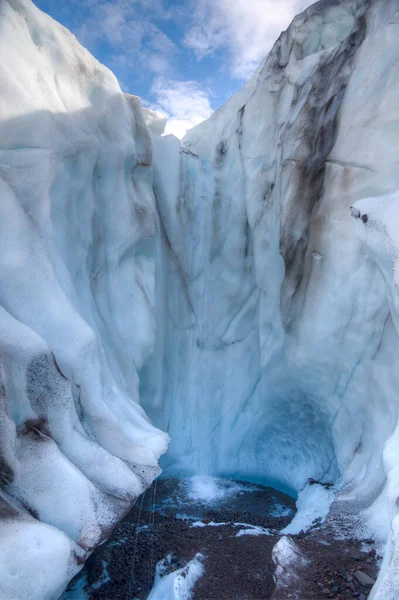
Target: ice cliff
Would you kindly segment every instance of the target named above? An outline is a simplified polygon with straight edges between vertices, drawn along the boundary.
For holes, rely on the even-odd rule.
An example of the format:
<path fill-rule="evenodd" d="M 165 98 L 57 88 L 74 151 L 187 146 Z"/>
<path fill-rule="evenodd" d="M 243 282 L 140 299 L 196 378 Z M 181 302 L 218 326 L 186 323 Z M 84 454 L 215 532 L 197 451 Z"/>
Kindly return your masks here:
<path fill-rule="evenodd" d="M 397 0 L 321 0 L 299 16 L 281 36 L 248 85 L 180 143 L 173 136 L 160 137 L 161 125 L 143 112 L 137 98 L 123 95 L 113 75 L 85 51 L 71 34 L 35 8 L 29 0 L 0 0 L 0 600 L 54 600 L 87 557 L 155 476 L 170 433 L 172 442 L 163 464 L 167 475 L 213 474 L 261 481 L 298 493 L 310 477 L 341 489 L 336 503 L 363 514 L 366 526 L 388 544 L 382 571 L 372 596 L 376 600 L 397 600 L 399 589 L 399 361 L 398 230 L 399 208 L 399 4 Z M 139 401 L 158 428 L 148 422 Z"/>
<path fill-rule="evenodd" d="M 1 600 L 56 599 L 92 549 L 108 536 L 111 528 L 159 472 L 157 460 L 167 447 L 167 436 L 152 426 L 138 403 L 139 371 L 152 348 L 155 330 L 154 305 L 157 218 L 152 190 L 151 143 L 137 97 L 124 97 L 114 76 L 81 47 L 71 34 L 42 13 L 28 0 L 0 0 L 0 596 Z"/>
<path fill-rule="evenodd" d="M 299 492 L 308 478 L 336 485 L 341 491 L 333 509 L 362 515 L 374 534 L 388 540 L 385 562 L 373 598 L 392 600 L 399 598 L 399 363 L 398 229 L 399 213 L 399 3 L 395 0 L 327 0 L 314 4 L 283 33 L 246 87 L 206 121 L 187 133 L 180 152 L 175 140 L 167 137 L 154 140 L 154 188 L 162 224 L 164 304 L 159 308 L 159 322 L 163 324 L 164 361 L 153 355 L 141 377 L 142 400 L 157 425 L 168 430 L 172 440 L 164 465 L 168 472 L 179 476 L 201 472 L 259 480 Z M 153 386 L 154 363 L 165 365 L 158 389 Z"/>

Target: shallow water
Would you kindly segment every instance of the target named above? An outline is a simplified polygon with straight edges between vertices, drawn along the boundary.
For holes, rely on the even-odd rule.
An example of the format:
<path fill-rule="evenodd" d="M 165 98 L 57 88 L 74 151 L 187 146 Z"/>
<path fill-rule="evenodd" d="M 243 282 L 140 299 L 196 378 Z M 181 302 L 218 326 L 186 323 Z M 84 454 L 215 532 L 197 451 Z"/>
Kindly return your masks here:
<path fill-rule="evenodd" d="M 210 600 L 214 598 L 232 600 L 238 592 L 244 597 L 268 599 L 273 589 L 271 551 L 279 531 L 287 525 L 295 514 L 295 504 L 293 499 L 273 489 L 251 483 L 203 477 L 196 477 L 185 480 L 160 480 L 140 498 L 130 513 L 118 526 L 109 540 L 94 552 L 77 578 L 73 581 L 65 595 L 65 600 L 147 600 L 154 585 L 157 565 L 162 565 L 164 577 L 174 573 L 175 582 L 163 582 L 163 588 L 184 586 L 192 574 L 186 565 L 194 564 L 200 575 L 192 584 L 194 600 Z M 188 598 L 192 595 L 183 590 L 181 597 Z M 197 559 L 198 555 L 203 568 L 199 569 Z"/>

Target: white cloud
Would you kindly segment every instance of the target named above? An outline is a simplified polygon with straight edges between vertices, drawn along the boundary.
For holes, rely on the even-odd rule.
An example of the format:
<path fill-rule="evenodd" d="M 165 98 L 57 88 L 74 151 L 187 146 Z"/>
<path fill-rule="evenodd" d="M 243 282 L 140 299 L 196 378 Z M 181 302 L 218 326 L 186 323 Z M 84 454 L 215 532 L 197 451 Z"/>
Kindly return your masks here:
<path fill-rule="evenodd" d="M 312 3 L 315 0 L 202 0 L 195 4 L 193 24 L 185 36 L 184 44 L 193 50 L 198 60 L 214 53 L 220 49 L 227 50 L 230 62 L 230 73 L 234 78 L 247 80 L 252 74 L 278 37 L 281 31 L 287 28 L 294 16 Z"/>
<path fill-rule="evenodd" d="M 50 4 L 58 4 L 79 27 L 75 31 L 80 41 L 95 53 L 97 46 L 106 54 L 108 65 L 117 71 L 123 88 L 137 94 L 137 78 L 156 77 L 149 96 L 151 106 L 169 118 L 166 131 L 182 138 L 187 130 L 209 117 L 212 112 L 210 104 L 210 94 L 203 82 L 195 81 L 178 81 L 179 59 L 192 60 L 191 49 L 199 61 L 209 55 L 217 54 L 219 60 L 229 65 L 225 71 L 225 81 L 218 86 L 224 95 L 228 87 L 234 91 L 230 77 L 240 80 L 248 80 L 272 46 L 281 31 L 286 28 L 297 13 L 311 4 L 313 0 L 175 0 L 81 0 L 66 0 L 59 5 L 59 0 L 45 0 Z M 181 30 L 183 48 L 174 43 L 169 36 L 169 31 Z M 198 80 L 204 75 L 199 68 L 200 74 L 191 76 Z"/>
<path fill-rule="evenodd" d="M 90 8 L 89 13 L 85 13 L 82 19 L 83 23 L 77 33 L 78 37 L 83 44 L 92 48 L 99 42 L 106 42 L 113 51 L 111 62 L 119 63 L 124 62 L 127 66 L 140 64 L 142 68 L 159 75 L 167 72 L 177 51 L 176 45 L 154 23 L 155 18 L 168 20 L 170 15 L 163 10 L 161 0 L 88 0 L 78 8 L 81 10 Z"/>
<path fill-rule="evenodd" d="M 208 93 L 197 82 L 191 81 L 182 81 L 166 80 L 162 78 L 157 78 L 153 84 L 152 93 L 156 101 L 149 107 L 153 110 L 159 111 L 168 118 L 165 133 L 171 133 L 181 139 L 185 134 L 187 130 L 193 127 L 209 117 L 212 112 Z"/>

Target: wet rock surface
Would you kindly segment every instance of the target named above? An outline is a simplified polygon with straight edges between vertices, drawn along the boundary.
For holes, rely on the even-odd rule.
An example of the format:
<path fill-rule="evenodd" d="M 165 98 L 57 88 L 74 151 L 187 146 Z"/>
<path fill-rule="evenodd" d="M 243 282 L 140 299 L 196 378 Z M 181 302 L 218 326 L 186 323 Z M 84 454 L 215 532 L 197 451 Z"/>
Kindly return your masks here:
<path fill-rule="evenodd" d="M 331 598 L 335 600 L 348 600 L 354 598 L 361 600 L 366 600 L 377 577 L 378 569 L 376 553 L 373 539 L 360 541 L 355 539 L 337 539 L 336 532 L 328 525 L 308 534 L 302 534 L 295 537 L 296 543 L 310 560 L 310 563 L 302 574 L 301 581 L 301 598 L 313 600 L 314 599 Z"/>
<path fill-rule="evenodd" d="M 203 555 L 204 575 L 195 583 L 193 600 L 275 600 L 291 598 L 291 591 L 286 589 L 283 596 L 275 591 L 274 573 L 275 566 L 272 560 L 272 549 L 281 537 L 280 531 L 291 521 L 295 512 L 295 503 L 291 498 L 273 489 L 251 484 L 229 482 L 223 496 L 214 502 L 191 498 L 185 483 L 173 479 L 158 482 L 143 496 L 107 542 L 96 550 L 87 562 L 81 574 L 71 583 L 65 596 L 66 600 L 146 600 L 153 586 L 157 562 L 168 557 L 166 574 L 184 567 L 198 552 Z M 303 600 L 330 598 L 345 600 L 352 598 L 366 599 L 371 589 L 369 579 L 375 579 L 377 571 L 375 552 L 372 544 L 349 539 L 338 540 L 333 531 L 322 527 L 309 533 L 291 537 L 308 559 L 305 571 L 298 572 L 299 580 L 293 582 L 293 592 L 298 593 Z"/>

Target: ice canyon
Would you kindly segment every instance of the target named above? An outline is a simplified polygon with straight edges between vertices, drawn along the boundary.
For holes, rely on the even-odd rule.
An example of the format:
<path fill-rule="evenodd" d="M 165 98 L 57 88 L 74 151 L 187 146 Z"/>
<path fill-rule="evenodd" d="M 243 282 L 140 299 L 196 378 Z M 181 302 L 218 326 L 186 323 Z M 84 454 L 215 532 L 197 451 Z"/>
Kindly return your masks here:
<path fill-rule="evenodd" d="M 171 136 L 162 136 L 164 122 L 132 96 L 122 93 L 113 74 L 81 47 L 73 35 L 26 0 L 0 0 L 0 600 L 57 600 L 93 550 L 102 543 L 160 471 L 177 478 L 206 475 L 259 482 L 298 496 L 298 519 L 314 501 L 306 483 L 310 478 L 332 487 L 331 508 L 380 541 L 385 553 L 380 574 L 370 596 L 373 600 L 399 599 L 399 104 L 399 0 L 321 0 L 296 17 L 289 29 L 283 32 L 248 84 L 207 120 L 188 132 L 182 142 Z"/>

